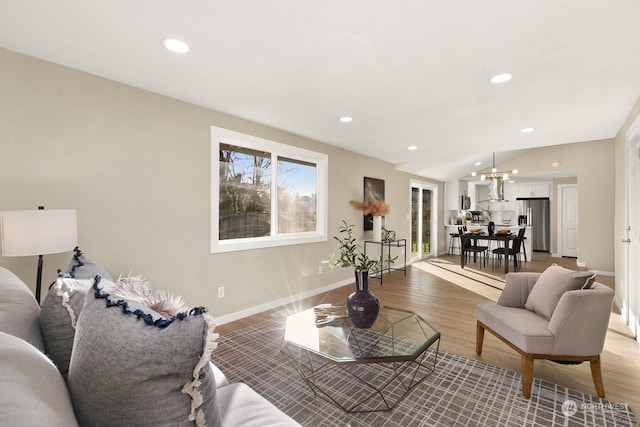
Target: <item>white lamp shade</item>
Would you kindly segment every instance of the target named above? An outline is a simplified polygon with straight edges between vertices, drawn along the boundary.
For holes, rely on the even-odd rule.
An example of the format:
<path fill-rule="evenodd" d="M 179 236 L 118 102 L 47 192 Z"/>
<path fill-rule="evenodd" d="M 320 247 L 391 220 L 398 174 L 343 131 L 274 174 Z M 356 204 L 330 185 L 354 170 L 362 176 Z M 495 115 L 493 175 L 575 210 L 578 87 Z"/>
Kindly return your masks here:
<path fill-rule="evenodd" d="M 72 251 L 77 244 L 77 221 L 76 210 L 68 209 L 52 209 L 45 210 L 5 211 L 0 213 L 0 223 L 2 243 L 2 255 L 10 257 L 40 255 Z"/>

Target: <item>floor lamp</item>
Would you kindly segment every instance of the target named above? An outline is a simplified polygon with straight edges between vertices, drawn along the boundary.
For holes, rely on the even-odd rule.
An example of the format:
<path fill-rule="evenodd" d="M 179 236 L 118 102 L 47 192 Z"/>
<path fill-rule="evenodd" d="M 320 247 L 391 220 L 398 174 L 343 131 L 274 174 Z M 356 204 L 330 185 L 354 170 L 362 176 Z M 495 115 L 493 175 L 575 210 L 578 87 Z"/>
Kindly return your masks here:
<path fill-rule="evenodd" d="M 76 210 L 66 209 L 56 209 L 46 210 L 41 206 L 36 210 L 10 211 L 0 212 L 0 225 L 2 244 L 2 255 L 7 257 L 38 256 L 38 265 L 35 298 L 40 303 L 43 255 L 71 251 L 77 244 L 77 223 Z"/>

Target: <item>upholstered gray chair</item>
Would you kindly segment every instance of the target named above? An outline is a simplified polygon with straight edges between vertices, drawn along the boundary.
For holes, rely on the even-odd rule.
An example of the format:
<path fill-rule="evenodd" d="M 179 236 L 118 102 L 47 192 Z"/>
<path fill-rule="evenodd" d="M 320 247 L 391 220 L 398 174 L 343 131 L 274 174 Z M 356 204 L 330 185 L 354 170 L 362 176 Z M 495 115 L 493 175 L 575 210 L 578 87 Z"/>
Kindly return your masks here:
<path fill-rule="evenodd" d="M 595 282 L 595 272 L 577 272 L 553 265 L 543 273 L 508 273 L 505 287 L 497 303 L 479 304 L 476 309 L 477 324 L 476 339 L 476 351 L 479 356 L 483 348 L 484 331 L 487 330 L 522 355 L 522 393 L 524 397 L 530 398 L 533 378 L 533 365 L 536 358 L 568 363 L 590 362 L 593 379 L 598 396 L 605 397 L 600 364 L 600 354 L 603 349 L 614 296 L 613 290 L 605 285 Z"/>

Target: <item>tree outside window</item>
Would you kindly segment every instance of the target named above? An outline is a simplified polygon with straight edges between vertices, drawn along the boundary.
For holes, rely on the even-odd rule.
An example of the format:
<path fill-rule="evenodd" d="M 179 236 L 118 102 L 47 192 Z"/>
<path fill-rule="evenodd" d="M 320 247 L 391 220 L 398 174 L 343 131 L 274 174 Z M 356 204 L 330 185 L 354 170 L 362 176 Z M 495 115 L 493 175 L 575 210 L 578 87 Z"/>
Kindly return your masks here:
<path fill-rule="evenodd" d="M 289 146 L 223 129 L 212 127 L 212 162 L 214 150 L 217 150 L 217 162 L 212 165 L 212 197 L 212 252 L 220 252 L 326 240 L 326 207 L 327 155 Z"/>

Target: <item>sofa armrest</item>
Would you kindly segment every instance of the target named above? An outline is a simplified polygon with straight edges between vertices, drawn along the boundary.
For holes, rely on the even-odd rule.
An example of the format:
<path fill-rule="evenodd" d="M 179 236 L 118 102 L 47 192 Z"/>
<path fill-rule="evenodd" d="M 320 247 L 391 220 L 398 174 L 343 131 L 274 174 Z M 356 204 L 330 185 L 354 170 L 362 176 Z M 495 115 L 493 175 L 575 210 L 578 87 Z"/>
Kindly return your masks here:
<path fill-rule="evenodd" d="M 217 391 L 217 397 L 223 427 L 224 426 L 263 427 L 263 426 L 282 427 L 300 427 L 300 425 L 265 398 L 243 383 L 235 383 L 221 387 Z"/>
<path fill-rule="evenodd" d="M 584 356 L 594 356 L 602 352 L 607 331 L 615 292 L 610 288 L 602 284 L 594 283 L 590 289 L 569 291 L 564 293 L 560 299 L 549 322 L 548 329 L 555 337 L 554 349 L 553 354 Z"/>
<path fill-rule="evenodd" d="M 505 286 L 497 302 L 498 305 L 517 308 L 523 308 L 530 292 L 541 273 L 533 273 L 523 272 L 521 273 L 508 273 L 506 276 Z"/>

